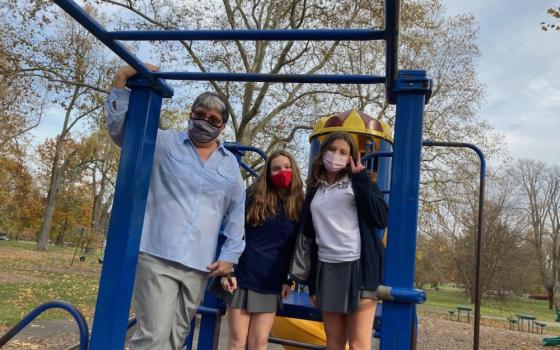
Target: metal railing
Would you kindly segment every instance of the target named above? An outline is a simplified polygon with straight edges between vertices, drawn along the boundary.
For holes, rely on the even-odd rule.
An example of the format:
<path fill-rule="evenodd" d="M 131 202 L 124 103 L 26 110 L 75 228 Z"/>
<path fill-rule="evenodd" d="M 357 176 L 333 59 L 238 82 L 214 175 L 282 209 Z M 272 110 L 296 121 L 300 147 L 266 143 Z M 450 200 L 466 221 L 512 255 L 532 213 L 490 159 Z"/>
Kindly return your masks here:
<path fill-rule="evenodd" d="M 87 323 L 81 312 L 73 306 L 65 302 L 59 301 L 52 301 L 41 305 L 36 308 L 29 313 L 20 321 L 6 332 L 0 339 L 0 348 L 4 345 L 27 326 L 31 322 L 38 316 L 45 311 L 51 309 L 62 309 L 68 312 L 75 320 L 78 326 L 80 336 L 79 337 L 80 341 L 79 346 L 80 350 L 88 350 L 89 332 Z"/>

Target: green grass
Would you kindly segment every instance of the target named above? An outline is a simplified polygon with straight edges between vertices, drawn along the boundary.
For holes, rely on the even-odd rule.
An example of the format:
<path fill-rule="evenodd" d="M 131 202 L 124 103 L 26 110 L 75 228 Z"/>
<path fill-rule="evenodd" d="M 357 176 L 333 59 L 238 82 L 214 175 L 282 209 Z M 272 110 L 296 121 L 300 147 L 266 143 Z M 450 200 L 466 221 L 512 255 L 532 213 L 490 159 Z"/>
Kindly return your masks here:
<path fill-rule="evenodd" d="M 514 296 L 502 300 L 491 298 L 486 298 L 482 299 L 481 316 L 502 317 L 511 317 L 517 314 L 530 314 L 536 316 L 538 320 L 550 321 L 554 321 L 556 317 L 556 313 L 548 309 L 548 302 L 530 299 L 524 297 Z M 437 290 L 427 290 L 428 297 L 425 306 L 427 308 L 446 309 L 454 309 L 458 305 L 469 305 L 470 302 L 461 289 L 448 287 L 444 287 Z"/>
<path fill-rule="evenodd" d="M 50 300 L 61 300 L 71 303 L 80 309 L 88 319 L 92 318 L 98 287 L 98 280 L 101 267 L 97 261 L 97 255 L 88 256 L 85 262 L 81 262 L 77 259 L 71 264 L 75 248 L 69 247 L 49 247 L 49 251 L 43 252 L 35 250 L 35 242 L 0 241 L 0 326 L 11 326 L 35 307 Z M 482 316 L 499 317 L 510 317 L 518 313 L 535 315 L 538 320 L 555 321 L 555 313 L 547 309 L 547 302 L 518 297 L 512 297 L 502 301 L 491 299 L 483 299 L 481 311 Z M 433 310 L 446 315 L 448 309 L 454 309 L 458 305 L 470 303 L 461 289 L 445 287 L 438 290 L 427 290 L 428 298 L 425 305 L 420 306 L 420 309 Z M 61 311 L 48 311 L 40 318 L 45 319 L 53 319 L 68 318 L 67 314 Z"/>
<path fill-rule="evenodd" d="M 0 325 L 9 326 L 15 323 L 35 307 L 48 301 L 55 300 L 65 301 L 77 307 L 87 318 L 91 319 L 97 295 L 98 281 L 100 270 L 96 255 L 86 257 L 86 262 L 80 262 L 78 257 L 71 266 L 74 248 L 67 247 L 49 247 L 48 252 L 35 251 L 35 242 L 0 241 L 0 314 Z M 50 310 L 41 315 L 40 319 L 57 319 L 70 317 L 66 312 Z"/>

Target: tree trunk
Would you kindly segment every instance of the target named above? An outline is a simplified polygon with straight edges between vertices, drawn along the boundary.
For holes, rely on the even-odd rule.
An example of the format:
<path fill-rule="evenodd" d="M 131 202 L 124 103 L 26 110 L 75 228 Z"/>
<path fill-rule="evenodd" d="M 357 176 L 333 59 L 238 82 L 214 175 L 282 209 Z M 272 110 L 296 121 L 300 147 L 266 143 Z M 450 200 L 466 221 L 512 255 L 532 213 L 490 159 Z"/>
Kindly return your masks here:
<path fill-rule="evenodd" d="M 548 308 L 549 310 L 553 310 L 554 298 L 554 290 L 552 286 L 550 285 L 548 285 L 546 289 L 547 289 L 548 303 Z"/>
<path fill-rule="evenodd" d="M 553 306 L 554 310 L 556 310 L 560 309 L 560 268 L 556 268 L 556 270 L 552 272 L 554 277 L 553 282 Z"/>
<path fill-rule="evenodd" d="M 58 168 L 59 152 L 55 153 L 55 159 L 53 162 L 53 169 L 45 208 L 38 239 L 37 248 L 39 250 L 47 250 L 48 246 L 48 241 L 53 219 L 58 193 L 59 186 L 62 178 L 62 169 Z M 61 141 L 57 141 L 57 150 L 58 148 L 58 143 Z"/>
<path fill-rule="evenodd" d="M 60 159 L 65 138 L 70 129 L 69 124 L 70 117 L 78 96 L 80 87 L 76 86 L 70 102 L 66 109 L 65 117 L 61 133 L 57 138 L 55 148 L 55 152 L 51 174 L 51 179 L 48 192 L 46 205 L 39 233 L 37 245 L 37 250 L 47 250 L 48 246 L 48 241 L 55 209 L 56 202 L 58 195 L 58 190 L 64 171 L 64 166 L 59 166 Z"/>
<path fill-rule="evenodd" d="M 60 231 L 62 232 L 59 232 L 57 236 L 56 235 L 55 245 L 60 246 L 64 246 L 64 231 Z"/>
<path fill-rule="evenodd" d="M 86 241 L 85 250 L 85 254 L 94 254 L 95 252 L 95 247 L 90 243 L 92 243 L 89 239 Z"/>

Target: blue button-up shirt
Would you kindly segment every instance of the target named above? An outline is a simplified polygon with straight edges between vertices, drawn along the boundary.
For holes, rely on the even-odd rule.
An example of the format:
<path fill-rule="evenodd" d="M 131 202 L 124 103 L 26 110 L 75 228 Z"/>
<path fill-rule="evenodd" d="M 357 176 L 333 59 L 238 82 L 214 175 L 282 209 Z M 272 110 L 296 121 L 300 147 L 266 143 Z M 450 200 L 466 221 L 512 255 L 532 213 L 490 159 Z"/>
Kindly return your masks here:
<path fill-rule="evenodd" d="M 245 190 L 236 159 L 221 143 L 206 161 L 202 161 L 186 132 L 159 129 L 158 131 L 140 247 L 140 251 L 185 265 L 198 270 L 207 271 L 207 266 L 214 261 L 220 227 L 223 226 L 223 233 L 226 238 L 218 259 L 236 264 L 245 247 L 244 236 L 244 220 Z M 110 135 L 118 145 L 122 145 L 125 117 L 128 107 L 130 92 L 126 89 L 113 89 L 107 100 L 106 106 L 108 113 L 107 124 Z"/>

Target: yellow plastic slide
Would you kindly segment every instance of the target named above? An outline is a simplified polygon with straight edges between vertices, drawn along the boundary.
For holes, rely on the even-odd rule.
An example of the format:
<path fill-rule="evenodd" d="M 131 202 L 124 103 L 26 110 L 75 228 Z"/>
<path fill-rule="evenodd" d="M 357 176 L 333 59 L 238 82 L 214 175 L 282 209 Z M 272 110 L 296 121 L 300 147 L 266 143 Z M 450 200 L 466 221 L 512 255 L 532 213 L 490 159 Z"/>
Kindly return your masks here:
<path fill-rule="evenodd" d="M 282 317 L 276 317 L 271 332 L 273 337 L 317 345 L 320 347 L 326 347 L 326 336 L 322 322 L 310 321 L 298 319 Z M 290 350 L 300 350 L 299 348 L 284 346 L 285 349 Z"/>

